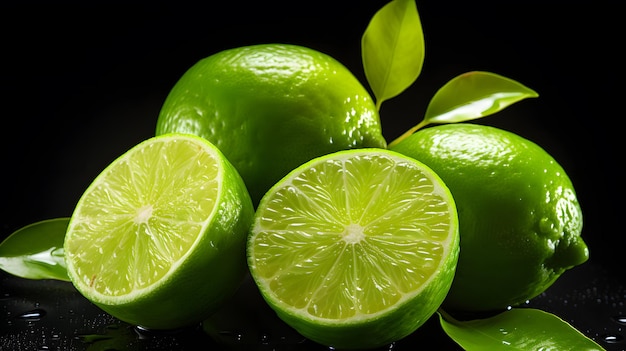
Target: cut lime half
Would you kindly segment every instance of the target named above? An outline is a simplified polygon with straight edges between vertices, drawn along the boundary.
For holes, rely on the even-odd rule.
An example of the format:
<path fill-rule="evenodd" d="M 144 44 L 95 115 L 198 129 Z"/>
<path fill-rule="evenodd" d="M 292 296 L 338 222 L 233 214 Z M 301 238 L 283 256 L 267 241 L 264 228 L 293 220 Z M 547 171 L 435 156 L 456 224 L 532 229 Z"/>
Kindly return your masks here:
<path fill-rule="evenodd" d="M 68 275 L 75 286 L 86 298 L 112 315 L 126 322 L 154 329 L 173 329 L 200 322 L 236 291 L 246 274 L 245 242 L 253 214 L 252 203 L 241 178 L 219 150 L 204 139 L 195 136 L 178 134 L 167 134 L 146 140 L 125 153 L 106 168 L 87 189 L 78 202 L 69 224 L 64 243 Z"/>
<path fill-rule="evenodd" d="M 295 169 L 278 183 L 264 196 L 257 209 L 248 244 L 248 262 L 252 276 L 266 301 L 284 321 L 306 337 L 318 343 L 340 349 L 364 349 L 386 345 L 412 333 L 436 311 L 444 299 L 453 279 L 459 251 L 459 240 L 457 214 L 453 199 L 447 187 L 432 170 L 414 159 L 383 149 L 359 149 L 338 152 L 317 158 Z"/>

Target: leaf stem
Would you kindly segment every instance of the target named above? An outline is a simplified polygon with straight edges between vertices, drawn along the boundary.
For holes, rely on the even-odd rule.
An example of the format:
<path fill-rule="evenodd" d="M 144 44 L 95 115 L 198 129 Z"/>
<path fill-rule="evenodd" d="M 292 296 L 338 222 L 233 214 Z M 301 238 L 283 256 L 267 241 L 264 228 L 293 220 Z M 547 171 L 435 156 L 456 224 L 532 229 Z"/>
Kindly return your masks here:
<path fill-rule="evenodd" d="M 429 121 L 423 120 L 421 122 L 409 129 L 405 132 L 399 137 L 394 140 L 389 144 L 388 143 L 388 148 L 394 146 L 403 140 L 411 135 L 419 129 L 429 124 Z"/>
<path fill-rule="evenodd" d="M 441 307 L 437 309 L 437 313 L 439 313 L 442 317 L 445 320 L 451 323 L 454 322 L 456 322 L 456 319 L 454 318 L 449 314 L 442 308 Z"/>
<path fill-rule="evenodd" d="M 385 100 L 377 100 L 375 104 L 376 105 L 376 109 L 379 113 L 380 112 L 382 104 L 382 102 Z"/>

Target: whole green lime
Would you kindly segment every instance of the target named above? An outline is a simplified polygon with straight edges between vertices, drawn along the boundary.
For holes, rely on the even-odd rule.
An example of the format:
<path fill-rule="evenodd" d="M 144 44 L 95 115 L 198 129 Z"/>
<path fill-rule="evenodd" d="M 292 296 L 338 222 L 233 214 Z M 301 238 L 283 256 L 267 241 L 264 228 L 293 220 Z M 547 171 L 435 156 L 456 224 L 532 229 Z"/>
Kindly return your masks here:
<path fill-rule="evenodd" d="M 538 145 L 516 134 L 495 127 L 466 123 L 435 126 L 420 130 L 397 144 L 392 149 L 421 161 L 432 168 L 448 186 L 456 202 L 459 215 L 461 250 L 455 278 L 444 305 L 447 310 L 478 311 L 499 310 L 525 302 L 546 290 L 567 269 L 585 262 L 588 258 L 588 248 L 580 236 L 583 224 L 582 212 L 571 180 L 554 158 Z"/>
<path fill-rule="evenodd" d="M 367 147 L 387 147 L 382 133 L 379 115 L 373 100 L 365 88 L 347 68 L 331 56 L 307 47 L 282 44 L 259 44 L 225 50 L 204 58 L 188 69 L 171 90 L 162 107 L 157 121 L 156 134 L 175 132 L 191 133 L 206 138 L 218 147 L 241 174 L 255 205 L 269 188 L 291 170 L 312 158 L 340 150 Z"/>

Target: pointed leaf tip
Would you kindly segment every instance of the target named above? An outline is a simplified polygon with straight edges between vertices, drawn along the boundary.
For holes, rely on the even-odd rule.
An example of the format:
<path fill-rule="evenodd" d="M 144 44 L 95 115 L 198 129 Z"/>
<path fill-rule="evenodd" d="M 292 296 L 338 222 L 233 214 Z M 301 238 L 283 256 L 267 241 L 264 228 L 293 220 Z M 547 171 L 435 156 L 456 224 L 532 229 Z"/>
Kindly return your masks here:
<path fill-rule="evenodd" d="M 453 123 L 476 119 L 493 114 L 521 100 L 528 98 L 538 97 L 537 93 L 533 90 L 516 81 L 494 73 L 479 71 L 473 71 L 459 75 L 451 80 L 439 89 L 428 105 L 425 118 L 429 123 Z"/>
<path fill-rule="evenodd" d="M 421 23 L 415 2 L 415 0 L 392 0 L 377 12 L 371 20 L 362 37 L 362 59 L 366 77 L 376 99 L 376 103 L 379 110 L 382 102 L 398 95 L 412 85 L 421 72 L 424 59 L 424 38 Z"/>

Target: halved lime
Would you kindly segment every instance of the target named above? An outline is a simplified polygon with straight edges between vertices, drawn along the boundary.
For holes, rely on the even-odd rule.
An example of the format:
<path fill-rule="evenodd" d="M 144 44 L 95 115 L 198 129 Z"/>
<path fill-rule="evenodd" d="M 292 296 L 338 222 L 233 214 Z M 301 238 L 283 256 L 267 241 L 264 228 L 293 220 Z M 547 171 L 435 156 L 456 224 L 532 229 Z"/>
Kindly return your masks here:
<path fill-rule="evenodd" d="M 372 148 L 337 152 L 312 160 L 295 169 L 268 191 L 258 206 L 248 243 L 248 263 L 252 276 L 265 300 L 284 321 L 306 337 L 318 343 L 340 349 L 373 348 L 388 344 L 409 335 L 422 325 L 440 306 L 452 283 L 459 251 L 459 237 L 456 207 L 448 188 L 432 170 L 416 160 L 388 150 Z"/>
<path fill-rule="evenodd" d="M 178 134 L 167 134 L 146 140 L 123 154 L 105 169 L 87 189 L 78 202 L 69 224 L 64 243 L 68 275 L 78 291 L 100 308 L 123 321 L 151 329 L 173 329 L 200 322 L 236 291 L 247 273 L 245 250 L 246 239 L 253 215 L 252 202 L 240 176 L 216 147 L 200 137 Z"/>

